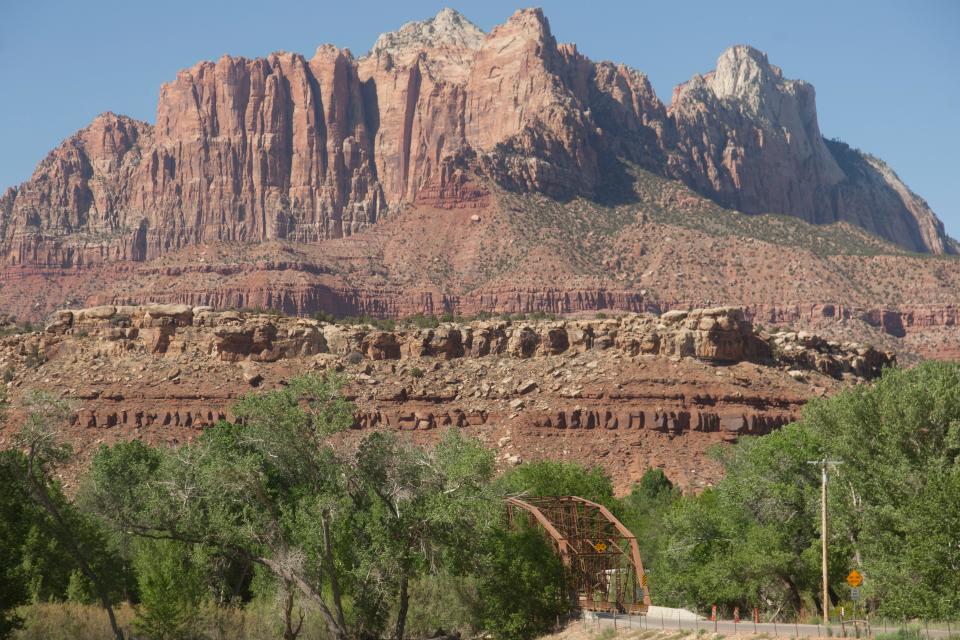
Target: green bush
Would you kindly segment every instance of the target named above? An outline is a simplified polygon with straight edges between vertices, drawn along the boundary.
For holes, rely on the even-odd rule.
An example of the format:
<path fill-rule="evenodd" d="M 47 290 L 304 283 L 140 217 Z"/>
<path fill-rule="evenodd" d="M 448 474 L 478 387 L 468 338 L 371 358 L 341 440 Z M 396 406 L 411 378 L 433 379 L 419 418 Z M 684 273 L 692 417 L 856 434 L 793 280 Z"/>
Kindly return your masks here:
<path fill-rule="evenodd" d="M 456 576 L 446 572 L 422 576 L 412 582 L 410 589 L 410 612 L 408 622 L 409 636 L 416 638 L 429 638 L 442 631 L 448 634 L 458 633 L 462 636 L 470 637 L 475 636 L 480 629 L 480 621 L 478 615 L 480 604 L 477 579 L 473 575 Z"/>
<path fill-rule="evenodd" d="M 507 471 L 495 481 L 496 493 L 503 495 L 538 496 L 553 496 L 576 495 L 609 506 L 615 503 L 613 488 L 610 478 L 601 467 L 586 468 L 581 464 L 546 460 L 522 464 Z"/>
<path fill-rule="evenodd" d="M 80 570 L 74 569 L 69 575 L 67 586 L 65 594 L 67 602 L 79 604 L 94 604 L 97 599 L 95 591 L 95 587 L 90 580 L 85 577 Z"/>
<path fill-rule="evenodd" d="M 525 640 L 549 632 L 556 624 L 558 619 L 569 612 L 571 604 L 565 586 L 564 569 L 562 563 L 540 530 L 522 525 L 518 530 L 501 529 L 488 539 L 488 560 L 479 584 L 480 619 L 484 629 L 505 640 Z"/>
<path fill-rule="evenodd" d="M 402 319 L 402 323 L 408 325 L 419 328 L 434 328 L 438 327 L 440 323 L 440 319 L 435 316 L 419 313 Z M 450 319 L 452 320 L 452 315 Z"/>

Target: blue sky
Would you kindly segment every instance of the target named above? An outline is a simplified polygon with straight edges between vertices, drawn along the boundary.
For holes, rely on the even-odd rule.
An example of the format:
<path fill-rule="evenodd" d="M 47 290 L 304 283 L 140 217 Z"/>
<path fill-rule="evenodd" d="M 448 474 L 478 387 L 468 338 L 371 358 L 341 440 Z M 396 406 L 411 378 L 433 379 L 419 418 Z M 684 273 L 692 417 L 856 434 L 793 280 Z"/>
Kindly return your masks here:
<path fill-rule="evenodd" d="M 648 74 L 661 100 L 669 101 L 673 85 L 712 68 L 719 53 L 730 44 L 747 43 L 766 51 L 787 77 L 804 79 L 816 85 L 821 131 L 885 159 L 914 190 L 927 199 L 955 238 L 960 234 L 960 2 L 937 0 L 911 2 L 823 0 L 799 1 L 587 2 L 540 1 L 558 41 L 575 42 L 588 57 L 623 62 Z M 261 56 L 280 49 L 311 54 L 320 43 L 330 42 L 362 55 L 381 32 L 397 28 L 402 22 L 431 16 L 444 6 L 456 8 L 486 31 L 505 20 L 519 5 L 516 0 L 371 2 L 225 1 L 0 0 L 0 190 L 26 180 L 47 152 L 99 113 L 108 110 L 153 122 L 159 85 L 175 77 L 177 70 L 223 54 Z"/>

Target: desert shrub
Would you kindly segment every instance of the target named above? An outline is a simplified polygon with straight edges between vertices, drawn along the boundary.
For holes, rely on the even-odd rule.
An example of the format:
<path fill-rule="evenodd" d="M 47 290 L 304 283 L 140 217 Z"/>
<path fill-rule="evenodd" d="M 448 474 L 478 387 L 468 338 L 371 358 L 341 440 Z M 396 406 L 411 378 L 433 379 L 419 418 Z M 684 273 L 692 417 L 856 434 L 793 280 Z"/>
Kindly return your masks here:
<path fill-rule="evenodd" d="M 526 315 L 527 319 L 532 320 L 556 320 L 557 318 L 556 314 L 550 313 L 543 311 L 536 311 Z"/>
<path fill-rule="evenodd" d="M 336 317 L 331 313 L 320 310 L 313 314 L 313 319 L 322 322 L 329 323 L 333 323 L 337 322 Z"/>
<path fill-rule="evenodd" d="M 413 326 L 419 328 L 435 328 L 439 326 L 440 320 L 436 316 L 419 313 L 414 315 L 404 318 L 402 322 L 407 325 Z"/>
<path fill-rule="evenodd" d="M 260 305 L 253 306 L 241 307 L 238 311 L 242 313 L 254 315 L 265 315 L 277 317 L 280 317 L 285 315 L 282 310 L 272 307 L 265 308 Z"/>
<path fill-rule="evenodd" d="M 30 369 L 34 369 L 38 368 L 47 362 L 47 359 L 45 354 L 39 352 L 35 352 L 27 355 L 24 361 L 25 366 Z"/>

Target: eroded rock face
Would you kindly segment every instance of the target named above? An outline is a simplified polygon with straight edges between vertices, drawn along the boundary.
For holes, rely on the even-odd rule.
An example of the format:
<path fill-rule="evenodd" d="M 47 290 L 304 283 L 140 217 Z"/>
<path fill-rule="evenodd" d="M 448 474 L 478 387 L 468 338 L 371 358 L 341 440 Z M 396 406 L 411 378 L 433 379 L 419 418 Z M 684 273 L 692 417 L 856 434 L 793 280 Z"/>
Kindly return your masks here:
<path fill-rule="evenodd" d="M 785 213 L 819 223 L 846 219 L 910 249 L 935 253 L 956 252 L 934 213 L 884 164 L 838 143 L 825 143 L 818 128 L 813 86 L 787 78 L 758 51 L 739 45 L 721 54 L 716 70 L 680 86 L 667 110 L 643 74 L 620 65 L 588 60 L 571 45 L 558 44 L 540 10 L 521 10 L 486 35 L 456 12 L 445 10 L 431 20 L 412 23 L 379 38 L 369 55 L 357 60 L 350 52 L 324 44 L 312 58 L 281 52 L 262 59 L 224 58 L 195 65 L 161 87 L 155 126 L 107 113 L 58 147 L 38 167 L 30 181 L 0 197 L 3 254 L 7 264 L 65 267 L 109 261 L 148 260 L 181 247 L 215 241 L 262 242 L 277 239 L 312 242 L 354 234 L 406 203 L 448 208 L 486 206 L 491 180 L 510 189 L 559 196 L 606 197 L 610 183 L 623 174 L 622 157 L 663 176 L 678 179 L 723 204 L 751 213 Z"/>
<path fill-rule="evenodd" d="M 281 316 L 177 305 L 104 306 L 53 313 L 46 330 L 0 336 L 0 363 L 11 404 L 8 420 L 0 424 L 0 449 L 20 426 L 23 393 L 39 388 L 68 399 L 73 413 L 61 432 L 77 453 L 74 464 L 81 469 L 100 445 L 133 438 L 171 446 L 190 441 L 221 419 L 233 420 L 232 409 L 239 395 L 280 387 L 299 374 L 336 371 L 346 383 L 344 393 L 356 406 L 352 428 L 337 436 L 336 446 L 355 444 L 370 429 L 393 430 L 419 445 L 435 441 L 446 428 L 456 428 L 496 449 L 500 465 L 538 459 L 574 460 L 606 467 L 619 491 L 625 491 L 651 466 L 661 467 L 684 488 L 699 489 L 720 477 L 721 469 L 706 454 L 710 448 L 747 434 L 762 435 L 796 419 L 804 402 L 874 377 L 891 356 L 862 345 L 829 342 L 813 334 L 756 332 L 738 309 L 717 308 L 605 319 L 453 322 L 430 328 L 402 327 L 388 331 L 362 325 L 341 325 Z"/>
<path fill-rule="evenodd" d="M 816 224 L 846 221 L 860 226 L 910 249 L 941 254 L 955 252 L 935 214 L 883 163 L 839 143 L 824 141 L 818 125 L 814 87 L 806 81 L 785 79 L 780 68 L 769 63 L 766 55 L 750 46 L 733 46 L 720 56 L 715 70 L 676 87 L 669 111 L 678 139 L 673 155 L 675 175 L 722 204 L 748 213 L 780 213 L 793 215 Z"/>
<path fill-rule="evenodd" d="M 770 65 L 765 54 L 747 46 L 736 46 L 725 51 L 718 60 L 716 70 L 703 76 L 697 76 L 675 90 L 670 112 L 676 124 L 680 157 L 687 161 L 687 177 L 700 191 L 710 193 L 726 205 L 750 213 L 781 212 L 808 218 L 812 222 L 827 222 L 816 218 L 817 214 L 830 208 L 830 190 L 845 177 L 824 143 L 818 127 L 814 88 L 805 82 L 784 79 L 780 68 Z"/>
<path fill-rule="evenodd" d="M 51 337 L 80 334 L 111 343 L 113 352 L 164 353 L 173 348 L 182 352 L 196 348 L 219 360 L 265 362 L 323 354 L 373 360 L 481 358 L 500 354 L 520 359 L 609 350 L 619 351 L 631 357 L 643 355 L 695 359 L 715 363 L 758 362 L 819 372 L 838 379 L 846 374 L 869 380 L 880 375 L 882 368 L 895 362 L 893 355 L 853 342 L 839 344 L 808 333 L 778 333 L 771 336 L 757 332 L 740 309 L 727 307 L 667 312 L 660 316 L 629 314 L 612 319 L 525 322 L 500 321 L 450 322 L 433 328 L 378 330 L 366 325 L 337 325 L 307 319 L 245 313 L 184 305 L 150 305 L 137 307 L 107 306 L 54 312 L 45 327 Z"/>

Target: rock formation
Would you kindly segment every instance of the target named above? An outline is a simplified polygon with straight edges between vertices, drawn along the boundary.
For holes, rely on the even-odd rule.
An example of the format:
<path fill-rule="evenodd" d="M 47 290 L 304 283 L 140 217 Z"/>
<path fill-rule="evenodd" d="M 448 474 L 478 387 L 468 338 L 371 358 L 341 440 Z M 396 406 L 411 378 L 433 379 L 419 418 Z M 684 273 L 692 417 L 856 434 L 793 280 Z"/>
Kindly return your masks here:
<path fill-rule="evenodd" d="M 957 251 L 934 213 L 883 162 L 838 143 L 824 140 L 818 127 L 814 87 L 803 81 L 784 79 L 781 69 L 769 63 L 765 54 L 748 46 L 733 46 L 722 54 L 714 71 L 676 87 L 669 111 L 677 131 L 676 176 L 720 203 L 749 213 L 780 213 L 794 215 L 816 224 L 848 221 L 912 250 L 939 254 Z"/>
<path fill-rule="evenodd" d="M 521 358 L 614 349 L 632 357 L 641 355 L 697 359 L 717 363 L 752 362 L 790 366 L 816 371 L 840 380 L 844 374 L 868 380 L 879 376 L 883 367 L 895 362 L 894 356 L 864 345 L 834 342 L 804 332 L 761 335 L 745 317 L 741 309 L 727 307 L 667 312 L 659 316 L 630 314 L 608 319 L 536 321 L 488 320 L 440 323 L 436 328 L 402 328 L 385 332 L 368 325 L 343 325 L 314 320 L 174 304 L 157 304 L 142 306 L 104 306 L 54 312 L 44 327 L 49 336 L 81 335 L 117 344 L 116 352 L 166 353 L 175 341 L 185 351 L 187 341 L 199 347 L 205 355 L 232 362 L 244 361 L 265 362 L 329 353 L 345 357 L 354 353 L 371 360 L 398 360 L 405 357 L 450 359 L 500 355 Z"/>
<path fill-rule="evenodd" d="M 486 35 L 457 13 L 446 9 L 429 21 L 411 23 L 378 39 L 369 55 L 357 60 L 350 52 L 324 44 L 311 58 L 285 52 L 254 60 L 225 56 L 217 62 L 200 62 L 161 87 L 155 126 L 106 113 L 50 153 L 28 181 L 0 198 L 0 250 L 7 265 L 78 267 L 108 261 L 147 261 L 183 247 L 219 241 L 253 243 L 275 240 L 314 242 L 355 234 L 408 203 L 452 207 L 485 205 L 492 185 L 558 197 L 612 198 L 626 175 L 619 158 L 685 183 L 720 203 L 749 213 L 784 213 L 817 223 L 849 221 L 913 251 L 949 254 L 957 250 L 933 212 L 880 161 L 838 143 L 824 142 L 818 127 L 813 86 L 788 79 L 758 51 L 738 45 L 721 54 L 716 70 L 678 87 L 669 110 L 657 99 L 644 75 L 626 67 L 588 60 L 571 45 L 557 44 L 540 10 L 521 10 Z"/>
<path fill-rule="evenodd" d="M 184 305 L 104 306 L 54 312 L 44 330 L 0 337 L 0 366 L 12 402 L 13 420 L 0 425 L 0 448 L 16 429 L 18 400 L 27 389 L 44 389 L 67 399 L 73 411 L 63 433 L 79 453 L 78 466 L 102 443 L 134 438 L 173 444 L 189 441 L 202 429 L 231 416 L 232 404 L 241 393 L 283 385 L 292 375 L 336 370 L 347 380 L 346 393 L 356 406 L 353 429 L 341 437 L 347 446 L 369 429 L 392 429 L 417 442 L 431 441 L 445 428 L 458 428 L 498 449 L 501 465 L 537 458 L 571 459 L 606 466 L 621 491 L 651 466 L 663 466 L 672 478 L 687 488 L 699 488 L 717 479 L 720 469 L 706 454 L 708 447 L 746 435 L 765 434 L 795 419 L 805 400 L 872 379 L 892 356 L 859 344 L 829 342 L 812 334 L 768 334 L 755 329 L 738 309 L 720 308 L 592 320 L 477 321 L 441 323 L 434 327 L 399 326 L 389 329 Z"/>

